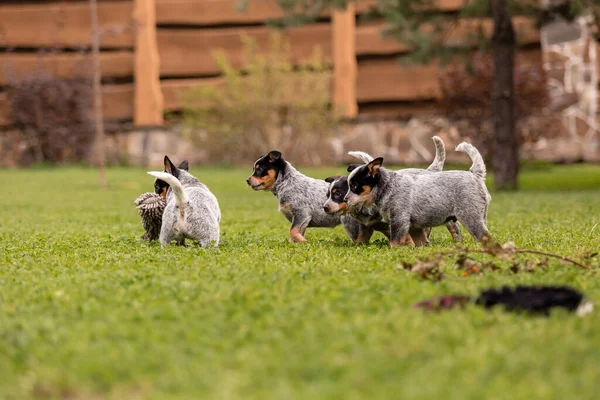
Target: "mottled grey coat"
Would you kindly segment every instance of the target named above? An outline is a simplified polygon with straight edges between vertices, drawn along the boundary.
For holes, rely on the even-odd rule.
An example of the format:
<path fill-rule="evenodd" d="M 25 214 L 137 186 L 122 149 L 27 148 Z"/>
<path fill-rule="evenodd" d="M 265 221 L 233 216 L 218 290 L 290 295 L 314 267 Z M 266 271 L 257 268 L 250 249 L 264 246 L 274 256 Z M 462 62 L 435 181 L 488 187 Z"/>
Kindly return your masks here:
<path fill-rule="evenodd" d="M 334 227 L 342 223 L 347 233 L 352 240 L 356 240 L 358 233 L 358 223 L 349 216 L 332 216 L 324 212 L 323 205 L 327 199 L 327 195 L 329 184 L 324 181 L 306 176 L 293 167 L 289 162 L 285 161 L 286 165 L 285 169 L 279 173 L 275 184 L 272 190 L 273 194 L 278 198 L 279 210 L 292 224 L 292 229 L 297 228 L 302 237 L 306 228 L 311 227 Z"/>
<path fill-rule="evenodd" d="M 360 196 L 349 190 L 346 200 L 350 206 L 363 205 L 372 203 L 383 217 L 383 221 L 390 224 L 391 235 L 390 240 L 392 245 L 397 245 L 408 234 L 410 227 L 420 229 L 438 226 L 446 223 L 450 217 L 455 216 L 476 239 L 480 240 L 489 234 L 486 224 L 487 208 L 491 197 L 485 185 L 486 168 L 479 152 L 469 143 L 461 143 L 456 150 L 466 152 L 473 161 L 470 171 L 446 171 L 422 174 L 402 173 L 402 171 L 390 171 L 381 167 L 382 159 L 377 159 L 367 165 L 357 168 L 348 177 L 351 188 L 354 177 L 359 173 L 359 168 L 367 168 L 372 176 L 377 176 L 377 182 L 368 196 Z"/>

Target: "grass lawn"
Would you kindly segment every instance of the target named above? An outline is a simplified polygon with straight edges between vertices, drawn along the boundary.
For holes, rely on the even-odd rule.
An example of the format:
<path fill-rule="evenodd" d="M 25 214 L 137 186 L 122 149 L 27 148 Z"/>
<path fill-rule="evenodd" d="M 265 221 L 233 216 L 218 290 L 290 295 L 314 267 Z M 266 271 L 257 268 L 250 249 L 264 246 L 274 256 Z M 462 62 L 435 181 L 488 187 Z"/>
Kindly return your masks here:
<path fill-rule="evenodd" d="M 222 245 L 217 249 L 172 246 L 165 248 L 141 241 L 142 228 L 132 201 L 141 193 L 152 190 L 152 178 L 141 169 L 109 169 L 109 191 L 98 190 L 96 171 L 83 168 L 0 170 L 5 192 L 0 211 L 0 398 L 121 399 L 240 399 L 360 399 L 597 399 L 600 392 L 600 266 L 598 257 L 585 261 L 594 268 L 591 272 L 551 259 L 548 269 L 513 274 L 507 269 L 463 278 L 450 259 L 442 266 L 446 279 L 436 283 L 397 268 L 399 263 L 453 247 L 445 227 L 433 229 L 430 248 L 391 250 L 378 232 L 369 246 L 351 244 L 341 228 L 307 230 L 308 245 L 289 245 L 287 220 L 277 212 L 276 199 L 269 193 L 251 191 L 244 182 L 251 169 L 192 168 L 191 172 L 208 184 L 219 199 L 222 212 Z M 520 193 L 492 193 L 488 227 L 501 242 L 512 240 L 518 245 L 577 257 L 600 248 L 600 166 L 533 167 L 522 174 Z M 428 297 L 451 293 L 477 294 L 481 288 L 517 283 L 568 284 L 581 290 L 596 304 L 596 311 L 582 319 L 560 311 L 546 318 L 483 310 L 475 306 L 434 314 L 414 310 L 411 304 Z M 309 175 L 323 178 L 344 169 L 305 170 Z M 477 246 L 465 231 L 465 245 Z"/>

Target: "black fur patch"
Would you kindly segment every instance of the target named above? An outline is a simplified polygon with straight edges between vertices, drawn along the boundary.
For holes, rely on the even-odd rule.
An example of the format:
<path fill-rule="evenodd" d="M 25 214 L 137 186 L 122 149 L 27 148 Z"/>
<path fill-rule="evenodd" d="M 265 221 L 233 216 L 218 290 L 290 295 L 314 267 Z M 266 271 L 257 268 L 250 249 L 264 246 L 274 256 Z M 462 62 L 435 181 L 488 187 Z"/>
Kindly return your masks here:
<path fill-rule="evenodd" d="M 344 198 L 349 190 L 348 181 L 347 177 L 343 176 L 344 177 L 337 177 L 337 180 L 334 180 L 332 184 L 330 184 L 328 196 L 334 202 L 338 204 L 345 203 Z"/>
<path fill-rule="evenodd" d="M 179 176 L 177 172 L 179 169 L 187 171 L 189 170 L 189 164 L 187 160 L 181 162 L 177 168 L 165 154 L 164 162 L 165 168 L 163 172 L 168 172 L 177 177 Z M 157 178 L 154 183 L 154 189 L 155 193 L 160 195 L 166 187 L 166 191 L 170 186 L 168 183 Z"/>
<path fill-rule="evenodd" d="M 285 170 L 286 165 L 281 153 L 278 151 L 272 151 L 265 155 L 261 156 L 254 164 L 253 174 L 251 176 L 262 178 L 268 175 L 270 170 L 275 170 L 275 180 L 281 171 Z"/>
<path fill-rule="evenodd" d="M 363 186 L 368 186 L 372 189 L 376 186 L 379 180 L 379 174 L 374 177 L 370 175 L 368 167 L 363 165 L 357 169 L 355 173 L 352 178 L 350 185 L 349 190 L 358 195 L 360 195 L 363 191 Z"/>

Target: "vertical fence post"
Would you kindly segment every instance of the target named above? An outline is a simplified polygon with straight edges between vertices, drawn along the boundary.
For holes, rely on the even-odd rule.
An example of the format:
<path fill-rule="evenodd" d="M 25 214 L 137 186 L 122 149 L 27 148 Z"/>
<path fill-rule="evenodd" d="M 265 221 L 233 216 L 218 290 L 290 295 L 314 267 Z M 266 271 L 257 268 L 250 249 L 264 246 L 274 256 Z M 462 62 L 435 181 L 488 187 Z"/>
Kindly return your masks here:
<path fill-rule="evenodd" d="M 164 100 L 160 85 L 160 61 L 158 52 L 156 28 L 156 9 L 155 0 L 134 0 L 135 42 L 134 85 L 134 124 L 139 127 L 155 127 L 163 124 Z"/>
<path fill-rule="evenodd" d="M 355 6 L 352 2 L 345 10 L 333 10 L 332 21 L 333 75 L 333 100 L 334 110 L 341 115 L 348 118 L 355 118 L 358 114 L 358 107 L 356 99 L 357 62 L 356 57 L 356 35 L 355 12 Z"/>

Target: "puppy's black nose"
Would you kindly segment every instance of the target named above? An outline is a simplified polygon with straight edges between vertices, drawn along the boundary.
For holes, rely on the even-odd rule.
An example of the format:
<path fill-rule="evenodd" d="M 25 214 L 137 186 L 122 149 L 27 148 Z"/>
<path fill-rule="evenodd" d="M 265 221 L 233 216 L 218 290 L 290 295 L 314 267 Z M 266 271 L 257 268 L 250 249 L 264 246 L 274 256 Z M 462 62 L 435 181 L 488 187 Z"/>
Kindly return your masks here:
<path fill-rule="evenodd" d="M 323 207 L 325 213 L 329 212 L 328 211 L 328 207 Z"/>
<path fill-rule="evenodd" d="M 247 178 L 246 181 L 248 185 L 251 185 L 250 180 L 250 178 Z"/>

